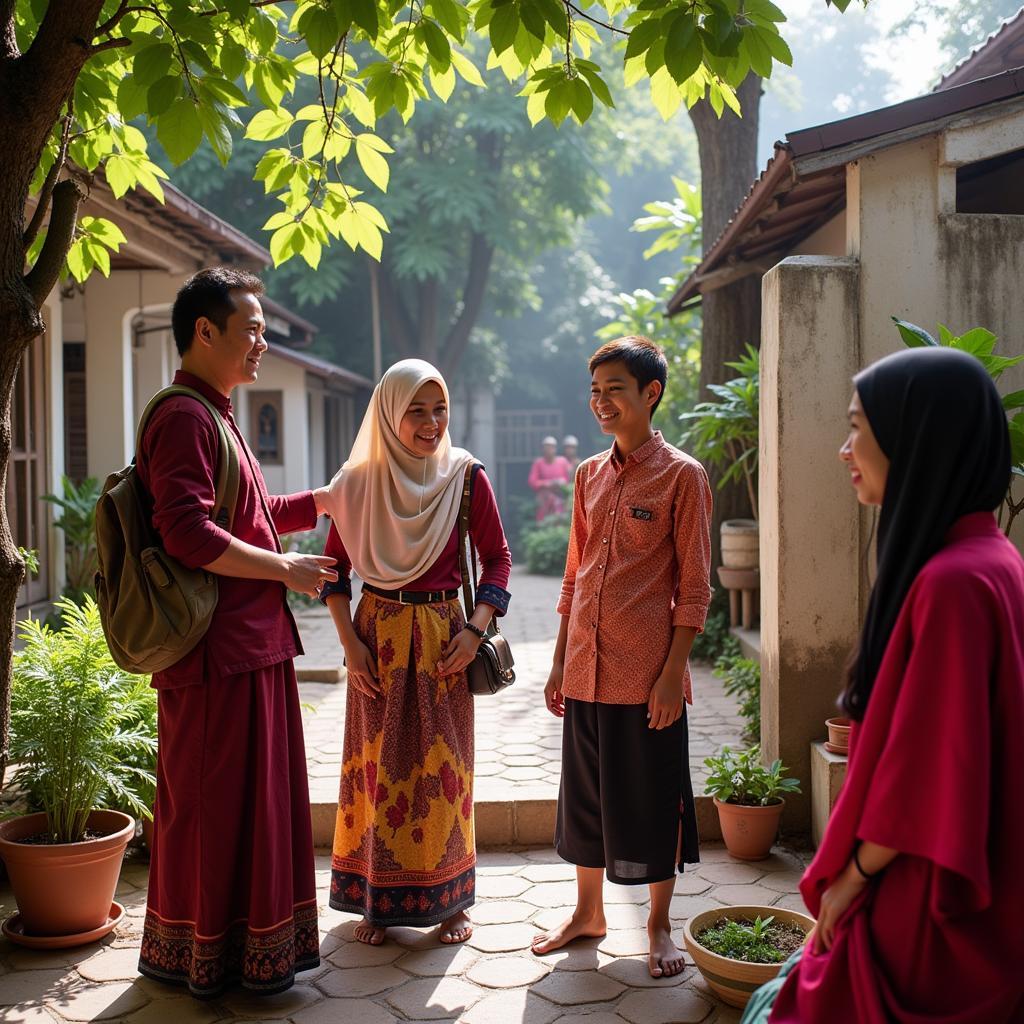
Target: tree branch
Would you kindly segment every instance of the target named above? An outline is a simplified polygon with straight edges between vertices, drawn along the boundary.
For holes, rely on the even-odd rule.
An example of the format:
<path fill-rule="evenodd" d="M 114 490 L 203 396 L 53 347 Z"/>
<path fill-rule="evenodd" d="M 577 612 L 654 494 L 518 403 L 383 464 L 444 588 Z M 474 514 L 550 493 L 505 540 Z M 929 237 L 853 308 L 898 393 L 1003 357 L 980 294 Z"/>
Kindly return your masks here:
<path fill-rule="evenodd" d="M 569 8 L 581 17 L 593 24 L 615 33 L 628 37 L 630 32 L 605 22 L 599 20 L 591 16 L 582 10 L 573 3 L 568 0 L 564 0 L 566 7 Z"/>
<path fill-rule="evenodd" d="M 97 28 L 95 35 L 99 36 L 109 34 L 129 11 L 129 0 L 122 0 L 118 8 L 112 16 L 105 22 Z"/>
<path fill-rule="evenodd" d="M 59 174 L 65 162 L 73 117 L 73 99 L 69 97 L 67 111 L 64 119 L 60 147 L 57 155 L 47 175 L 39 195 L 36 208 L 31 221 L 23 236 L 23 246 L 27 252 L 35 239 L 40 229 L 49 206 L 51 196 Z"/>
<path fill-rule="evenodd" d="M 72 241 L 76 225 L 78 208 L 85 194 L 73 179 L 64 179 L 53 188 L 52 207 L 47 235 L 38 259 L 23 280 L 38 308 L 44 302 L 57 280 Z"/>
<path fill-rule="evenodd" d="M 17 45 L 14 19 L 16 0 L 0 0 L 0 60 L 15 60 L 21 55 Z"/>
<path fill-rule="evenodd" d="M 265 7 L 280 2 L 280 0 L 250 0 L 250 7 L 254 9 Z M 203 11 L 199 16 L 204 17 L 213 17 L 226 12 L 221 10 Z"/>
<path fill-rule="evenodd" d="M 132 40 L 124 37 L 116 37 L 91 46 L 89 51 L 91 56 L 111 49 L 128 47 L 132 44 Z"/>

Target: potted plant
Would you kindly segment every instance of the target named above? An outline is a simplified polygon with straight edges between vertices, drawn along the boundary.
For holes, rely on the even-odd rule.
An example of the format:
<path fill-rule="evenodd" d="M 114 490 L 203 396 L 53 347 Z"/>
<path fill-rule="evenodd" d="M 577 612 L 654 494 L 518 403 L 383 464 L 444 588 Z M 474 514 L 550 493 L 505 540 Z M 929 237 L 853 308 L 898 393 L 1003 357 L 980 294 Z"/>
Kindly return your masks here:
<path fill-rule="evenodd" d="M 731 856 L 743 860 L 758 860 L 766 858 L 776 837 L 785 802 L 782 793 L 800 793 L 799 781 L 794 778 L 783 778 L 784 767 L 779 759 L 766 766 L 761 763 L 760 745 L 756 745 L 736 753 L 726 745 L 718 755 L 706 758 L 704 762 L 710 773 L 704 792 L 713 796 L 718 812 L 724 840 Z"/>
<path fill-rule="evenodd" d="M 722 565 L 727 569 L 756 570 L 759 566 L 757 481 L 758 475 L 759 408 L 759 352 L 749 343 L 741 359 L 725 364 L 741 375 L 722 384 L 708 385 L 715 399 L 700 403 L 680 418 L 688 424 L 681 439 L 683 446 L 690 448 L 697 457 L 724 470 L 718 486 L 731 482 L 743 483 L 748 499 L 752 518 L 727 520 L 722 523 L 721 532 Z"/>
<path fill-rule="evenodd" d="M 155 781 L 146 766 L 156 749 L 156 739 L 147 723 L 154 697 L 144 677 L 129 675 L 115 665 L 106 646 L 96 603 L 87 596 L 81 608 L 68 598 L 57 603 L 64 626 L 59 632 L 30 619 L 22 627 L 23 649 L 15 654 L 11 708 L 10 755 L 15 771 L 12 782 L 24 792 L 31 812 L 0 823 L 0 855 L 7 867 L 19 912 L 4 923 L 4 934 L 27 945 L 69 946 L 91 941 L 113 929 L 124 910 L 112 901 L 125 848 L 136 827 L 131 815 L 103 807 L 120 806 L 145 815 L 139 788 Z"/>
<path fill-rule="evenodd" d="M 835 754 L 847 755 L 849 748 L 849 735 L 852 725 L 851 721 L 844 717 L 834 717 L 826 720 L 826 725 L 828 732 L 828 739 L 825 744 L 826 749 Z"/>
<path fill-rule="evenodd" d="M 807 915 L 779 908 L 748 906 L 736 906 L 712 909 L 693 916 L 684 925 L 684 938 L 688 951 L 707 982 L 723 1002 L 736 1007 L 745 1007 L 754 990 L 774 978 L 787 958 L 804 944 L 815 921 Z"/>

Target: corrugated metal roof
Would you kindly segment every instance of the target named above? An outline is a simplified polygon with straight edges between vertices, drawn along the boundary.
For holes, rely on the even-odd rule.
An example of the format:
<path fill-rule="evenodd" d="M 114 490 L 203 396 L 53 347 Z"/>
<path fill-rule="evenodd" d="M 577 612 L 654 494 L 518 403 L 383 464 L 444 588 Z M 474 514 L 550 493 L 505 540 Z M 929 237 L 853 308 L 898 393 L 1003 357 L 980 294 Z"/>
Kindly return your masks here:
<path fill-rule="evenodd" d="M 1004 20 L 1000 26 L 941 78 L 935 89 L 941 91 L 980 78 L 989 77 L 1000 72 L 1024 65 L 1024 6 L 1018 13 Z"/>

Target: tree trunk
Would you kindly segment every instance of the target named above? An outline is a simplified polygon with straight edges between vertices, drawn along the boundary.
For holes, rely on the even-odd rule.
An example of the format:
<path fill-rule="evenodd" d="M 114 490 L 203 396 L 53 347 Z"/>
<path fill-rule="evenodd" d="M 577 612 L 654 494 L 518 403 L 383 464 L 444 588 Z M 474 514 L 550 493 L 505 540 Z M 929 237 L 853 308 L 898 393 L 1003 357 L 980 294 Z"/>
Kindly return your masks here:
<path fill-rule="evenodd" d="M 80 194 L 73 182 L 61 182 L 54 188 L 49 229 L 35 268 L 25 277 L 25 211 L 32 178 L 46 143 L 86 61 L 104 0 L 50 0 L 33 43 L 24 54 L 19 53 L 13 30 L 13 3 L 0 1 L 0 499 L 5 495 L 7 471 L 12 448 L 10 413 L 16 376 L 26 347 L 44 330 L 40 307 L 56 281 L 73 234 Z M 15 545 L 6 512 L 6 500 L 0 500 L 0 787 L 7 764 L 10 697 L 17 594 L 26 570 Z"/>
<path fill-rule="evenodd" d="M 705 100 L 689 111 L 697 135 L 701 170 L 703 252 L 707 253 L 723 231 L 748 192 L 757 174 L 757 145 L 761 78 L 750 74 L 737 91 L 744 117 L 740 118 L 727 109 L 719 119 Z M 753 274 L 704 295 L 702 302 L 702 331 L 700 400 L 709 399 L 708 384 L 719 383 L 736 375 L 724 364 L 739 357 L 748 342 L 760 347 L 761 275 Z M 712 466 L 709 473 L 715 492 L 712 538 L 713 570 L 720 564 L 720 524 L 725 519 L 751 516 L 750 503 L 742 486 L 731 484 L 718 489 L 721 472 Z"/>

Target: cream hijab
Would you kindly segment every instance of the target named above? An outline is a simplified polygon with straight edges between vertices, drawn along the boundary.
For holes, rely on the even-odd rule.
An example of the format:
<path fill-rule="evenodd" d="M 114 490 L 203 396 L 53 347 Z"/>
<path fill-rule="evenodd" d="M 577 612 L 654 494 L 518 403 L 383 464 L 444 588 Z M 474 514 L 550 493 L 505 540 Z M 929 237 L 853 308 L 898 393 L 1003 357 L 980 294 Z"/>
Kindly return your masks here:
<path fill-rule="evenodd" d="M 418 390 L 432 380 L 440 385 L 447 404 L 449 398 L 447 385 L 437 369 L 421 359 L 407 359 L 394 364 L 384 374 L 375 389 L 349 457 L 331 482 L 328 509 L 356 571 L 363 581 L 383 589 L 401 589 L 420 577 L 435 563 L 448 542 L 459 513 L 465 468 L 474 459 L 468 451 L 453 447 L 447 429 L 435 454 L 425 458 L 414 455 L 401 443 L 397 428 Z"/>

